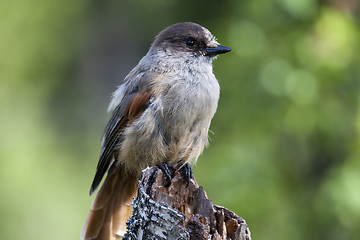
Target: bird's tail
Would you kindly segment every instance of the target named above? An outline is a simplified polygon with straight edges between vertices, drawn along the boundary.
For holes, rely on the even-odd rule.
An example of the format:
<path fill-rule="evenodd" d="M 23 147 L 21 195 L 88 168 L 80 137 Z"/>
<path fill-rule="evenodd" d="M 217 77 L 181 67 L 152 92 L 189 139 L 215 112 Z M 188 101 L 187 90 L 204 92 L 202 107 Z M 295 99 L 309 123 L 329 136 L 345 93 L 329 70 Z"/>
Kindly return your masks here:
<path fill-rule="evenodd" d="M 126 231 L 126 223 L 132 212 L 132 208 L 131 203 L 133 198 L 136 194 L 137 188 L 137 176 L 134 174 L 127 171 L 122 167 L 114 165 L 109 169 L 108 174 L 91 207 L 90 211 L 82 229 L 81 238 L 83 240 L 97 239 L 106 240 L 112 240 L 119 239 Z"/>

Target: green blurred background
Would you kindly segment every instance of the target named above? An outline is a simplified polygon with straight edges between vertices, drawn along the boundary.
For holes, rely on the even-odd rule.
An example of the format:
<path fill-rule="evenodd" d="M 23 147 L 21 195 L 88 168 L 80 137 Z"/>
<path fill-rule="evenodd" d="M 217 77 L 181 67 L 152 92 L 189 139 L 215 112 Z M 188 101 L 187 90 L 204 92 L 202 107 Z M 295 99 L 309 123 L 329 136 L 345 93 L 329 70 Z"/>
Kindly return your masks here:
<path fill-rule="evenodd" d="M 168 25 L 181 21 L 194 21 L 210 29 L 222 44 L 233 48 L 233 52 L 220 57 L 213 65 L 221 86 L 221 97 L 218 110 L 212 123 L 211 143 L 194 168 L 195 176 L 214 203 L 229 208 L 247 220 L 254 239 L 331 239 L 360 239 L 360 96 L 359 13 L 357 0 L 265 0 L 221 1 L 165 0 L 49 1 L 45 0 L 17 1 L 0 1 L 0 182 L 0 239 L 79 239 L 80 231 L 94 197 L 89 197 L 88 193 L 99 155 L 101 134 L 110 115 L 105 112 L 111 93 L 131 69 L 146 52 L 156 34 Z"/>

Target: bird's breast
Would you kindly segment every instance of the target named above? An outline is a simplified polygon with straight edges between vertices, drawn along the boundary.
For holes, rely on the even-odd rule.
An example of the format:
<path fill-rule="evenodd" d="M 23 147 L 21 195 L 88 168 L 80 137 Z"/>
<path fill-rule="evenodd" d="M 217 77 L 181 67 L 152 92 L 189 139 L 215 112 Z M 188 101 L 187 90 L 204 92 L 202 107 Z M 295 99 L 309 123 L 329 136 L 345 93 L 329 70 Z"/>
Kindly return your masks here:
<path fill-rule="evenodd" d="M 121 149 L 122 159 L 128 162 L 128 166 L 133 165 L 138 168 L 143 168 L 149 165 L 154 165 L 161 161 L 165 161 L 175 165 L 197 159 L 208 141 L 208 131 L 211 120 L 216 110 L 219 97 L 219 86 L 214 76 L 210 74 L 207 79 L 184 79 L 179 76 L 170 79 L 166 79 L 154 85 L 152 90 L 154 93 L 151 99 L 148 107 L 138 119 L 125 129 L 123 141 Z"/>

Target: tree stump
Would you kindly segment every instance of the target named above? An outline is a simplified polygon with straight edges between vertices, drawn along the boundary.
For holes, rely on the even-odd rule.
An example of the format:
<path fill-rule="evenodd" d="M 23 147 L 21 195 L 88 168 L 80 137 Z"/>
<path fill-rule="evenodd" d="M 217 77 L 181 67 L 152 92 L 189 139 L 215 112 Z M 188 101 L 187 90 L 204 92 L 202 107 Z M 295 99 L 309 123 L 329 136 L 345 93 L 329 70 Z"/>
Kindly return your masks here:
<path fill-rule="evenodd" d="M 138 182 L 138 193 L 133 203 L 133 215 L 128 221 L 127 226 L 128 230 L 124 238 L 129 240 L 142 239 L 147 239 L 194 240 L 210 239 L 217 240 L 223 239 L 242 240 L 251 240 L 250 233 L 245 220 L 223 207 L 214 205 L 207 197 L 205 192 L 201 186 L 199 187 L 194 177 L 190 181 L 188 187 L 181 171 L 171 171 L 173 178 L 169 187 L 165 187 L 165 178 L 162 171 L 157 167 L 151 167 L 144 170 Z"/>

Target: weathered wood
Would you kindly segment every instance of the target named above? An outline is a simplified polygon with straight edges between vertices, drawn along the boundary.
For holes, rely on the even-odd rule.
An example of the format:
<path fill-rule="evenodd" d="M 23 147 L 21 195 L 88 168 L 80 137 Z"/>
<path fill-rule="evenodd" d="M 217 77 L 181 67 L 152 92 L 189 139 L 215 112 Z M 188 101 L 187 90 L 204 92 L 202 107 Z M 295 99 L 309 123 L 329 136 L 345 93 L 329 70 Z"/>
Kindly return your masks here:
<path fill-rule="evenodd" d="M 210 239 L 217 240 L 223 239 L 244 240 L 251 240 L 250 233 L 245 220 L 223 207 L 214 205 L 207 197 L 205 192 L 201 186 L 199 187 L 194 177 L 191 180 L 188 187 L 181 171 L 172 172 L 173 178 L 169 187 L 165 187 L 164 176 L 162 171 L 156 167 L 152 167 L 144 170 L 138 182 L 139 187 L 137 196 L 133 203 L 133 215 L 129 220 L 127 224 L 128 230 L 124 239 L 132 240 L 139 239 L 147 239 L 194 240 Z"/>

